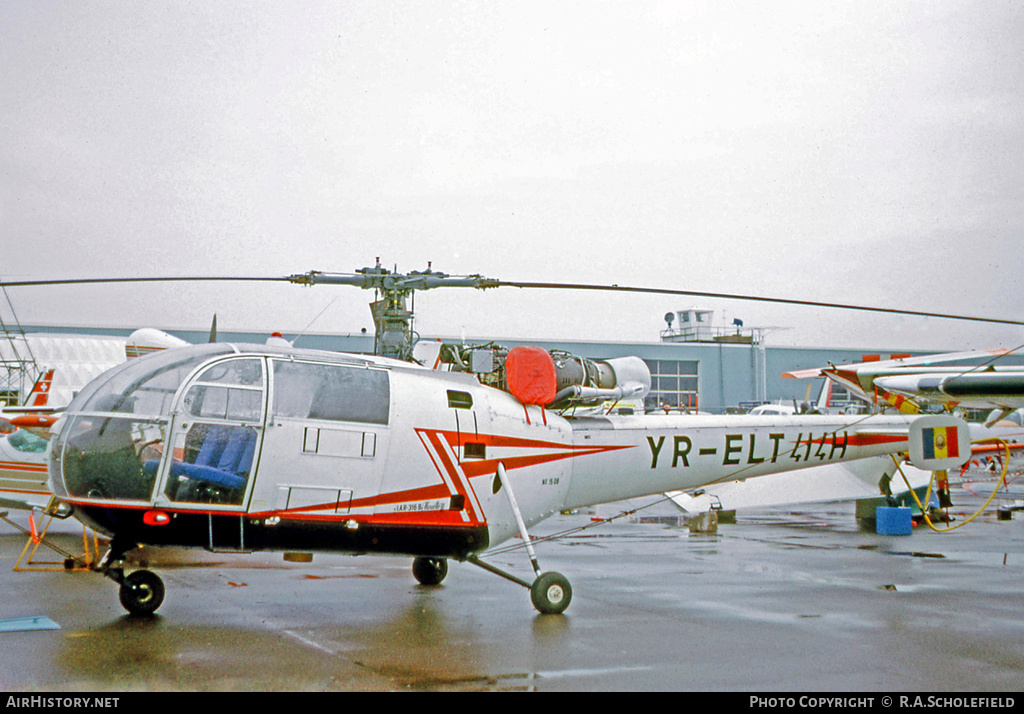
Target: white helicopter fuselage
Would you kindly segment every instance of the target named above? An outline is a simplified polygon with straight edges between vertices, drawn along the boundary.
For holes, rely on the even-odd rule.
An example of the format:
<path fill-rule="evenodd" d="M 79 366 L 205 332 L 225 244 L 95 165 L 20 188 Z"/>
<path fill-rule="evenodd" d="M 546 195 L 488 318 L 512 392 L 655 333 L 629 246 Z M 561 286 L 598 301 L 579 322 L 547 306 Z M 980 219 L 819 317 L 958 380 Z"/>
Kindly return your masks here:
<path fill-rule="evenodd" d="M 745 417 L 670 415 L 570 417 L 521 403 L 509 393 L 481 384 L 473 375 L 437 371 L 381 358 L 243 346 L 215 350 L 203 345 L 156 358 L 108 373 L 71 405 L 56 434 L 50 462 L 50 486 L 87 524 L 131 542 L 233 549 L 295 549 L 465 557 L 520 534 L 513 503 L 517 503 L 524 525 L 530 526 L 562 510 L 892 452 L 906 450 L 908 417 L 779 416 Z M 183 364 L 172 381 L 155 388 L 172 361 Z M 158 377 L 144 373 L 152 363 Z"/>

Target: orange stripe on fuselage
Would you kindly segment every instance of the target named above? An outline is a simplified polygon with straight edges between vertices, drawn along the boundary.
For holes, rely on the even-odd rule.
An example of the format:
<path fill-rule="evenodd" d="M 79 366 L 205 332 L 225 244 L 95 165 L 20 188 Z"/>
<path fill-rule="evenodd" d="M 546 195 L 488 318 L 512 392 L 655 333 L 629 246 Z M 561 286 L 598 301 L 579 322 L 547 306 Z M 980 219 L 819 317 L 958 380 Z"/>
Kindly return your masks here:
<path fill-rule="evenodd" d="M 48 468 L 46 464 L 40 464 L 21 462 L 0 462 L 0 471 L 11 471 L 48 474 Z"/>
<path fill-rule="evenodd" d="M 883 444 L 896 443 L 904 441 L 909 441 L 909 436 L 904 434 L 887 434 L 867 433 L 849 434 L 847 444 L 851 446 L 871 446 Z"/>

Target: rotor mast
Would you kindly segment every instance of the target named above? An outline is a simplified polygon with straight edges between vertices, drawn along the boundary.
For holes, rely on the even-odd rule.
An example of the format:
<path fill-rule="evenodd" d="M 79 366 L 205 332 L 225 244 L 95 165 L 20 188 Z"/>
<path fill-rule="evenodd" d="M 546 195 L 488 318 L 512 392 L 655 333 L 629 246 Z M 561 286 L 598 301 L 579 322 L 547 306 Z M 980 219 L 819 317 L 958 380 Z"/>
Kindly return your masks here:
<path fill-rule="evenodd" d="M 412 353 L 416 338 L 413 327 L 414 311 L 406 303 L 413 298 L 415 291 L 444 287 L 465 287 L 481 289 L 498 286 L 499 282 L 479 275 L 463 276 L 453 276 L 431 269 L 430 263 L 425 271 L 413 271 L 403 274 L 382 267 L 378 258 L 375 266 L 359 269 L 353 274 L 340 274 L 317 271 L 291 275 L 288 280 L 293 283 L 310 286 L 320 284 L 348 285 L 375 290 L 378 298 L 370 305 L 375 327 L 375 354 L 408 361 L 412 359 Z"/>

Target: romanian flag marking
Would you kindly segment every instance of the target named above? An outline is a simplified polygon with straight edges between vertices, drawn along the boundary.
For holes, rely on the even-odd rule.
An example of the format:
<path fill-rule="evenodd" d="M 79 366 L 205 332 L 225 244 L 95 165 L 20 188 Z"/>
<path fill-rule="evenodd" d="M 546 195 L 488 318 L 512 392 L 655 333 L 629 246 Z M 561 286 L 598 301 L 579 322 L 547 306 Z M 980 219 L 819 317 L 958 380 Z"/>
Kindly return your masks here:
<path fill-rule="evenodd" d="M 959 457 L 958 427 L 951 426 L 947 427 L 927 428 L 922 430 L 923 451 L 925 459 L 939 459 L 955 457 Z"/>

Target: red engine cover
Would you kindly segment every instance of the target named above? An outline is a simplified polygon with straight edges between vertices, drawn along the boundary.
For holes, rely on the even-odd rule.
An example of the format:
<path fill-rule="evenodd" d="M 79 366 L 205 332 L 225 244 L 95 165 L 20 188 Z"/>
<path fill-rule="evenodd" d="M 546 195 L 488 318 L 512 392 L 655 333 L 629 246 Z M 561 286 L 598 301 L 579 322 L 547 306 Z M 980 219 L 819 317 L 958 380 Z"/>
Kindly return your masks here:
<path fill-rule="evenodd" d="M 506 358 L 506 376 L 509 392 L 522 403 L 528 405 L 548 405 L 556 396 L 556 372 L 554 362 L 547 351 L 538 347 L 518 346 L 511 349 Z"/>

